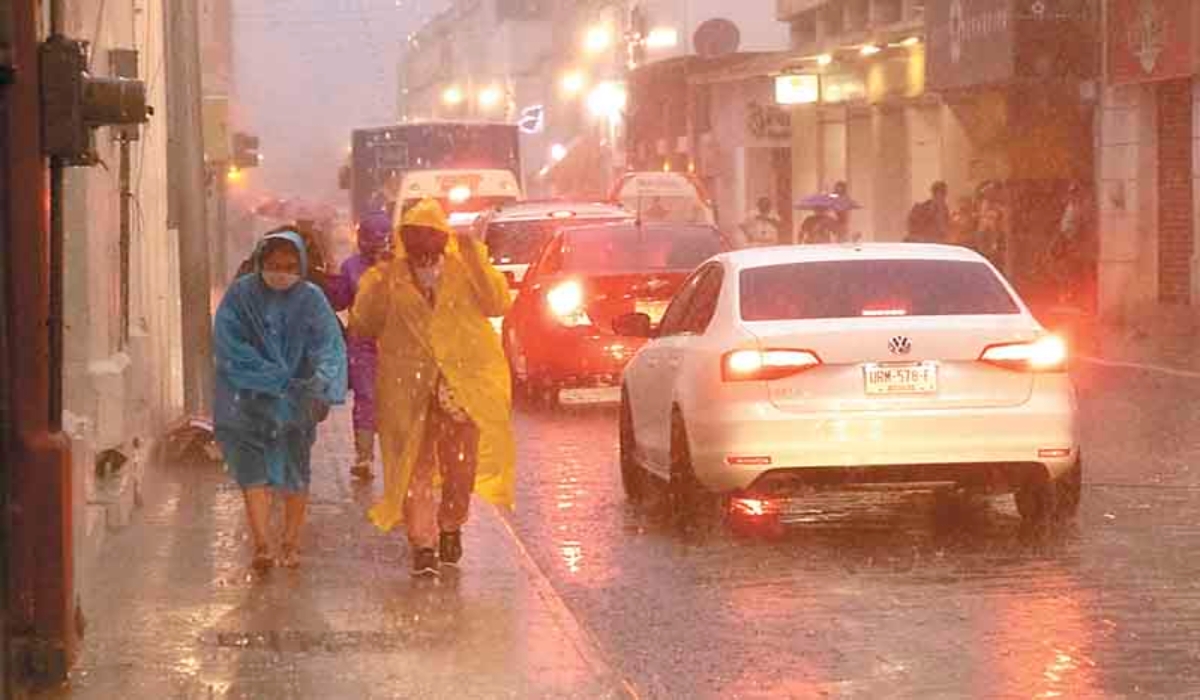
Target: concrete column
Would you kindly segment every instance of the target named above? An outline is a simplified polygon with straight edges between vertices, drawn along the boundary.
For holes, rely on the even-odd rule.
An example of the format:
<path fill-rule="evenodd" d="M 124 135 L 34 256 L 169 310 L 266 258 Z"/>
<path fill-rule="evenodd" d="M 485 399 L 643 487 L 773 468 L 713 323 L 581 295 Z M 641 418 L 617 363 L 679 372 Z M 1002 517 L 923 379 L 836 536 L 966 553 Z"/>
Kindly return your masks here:
<path fill-rule="evenodd" d="M 850 110 L 847 120 L 847 167 L 846 178 L 851 197 L 864 208 L 850 214 L 850 234 L 862 233 L 864 241 L 880 240 L 874 213 L 877 209 L 877 179 L 875 175 L 875 109 L 868 107 Z"/>
<path fill-rule="evenodd" d="M 1101 317 L 1106 320 L 1121 321 L 1130 313 L 1155 299 L 1158 285 L 1157 262 L 1158 199 L 1157 186 L 1158 157 L 1156 128 L 1157 114 L 1154 86 L 1131 86 L 1107 89 L 1102 99 L 1098 155 L 1099 171 L 1097 197 L 1100 239 L 1098 304 Z"/>
<path fill-rule="evenodd" d="M 876 235 L 876 241 L 900 241 L 905 237 L 907 215 L 913 203 L 913 180 L 908 116 L 904 107 L 892 105 L 881 105 L 874 109 L 872 121 L 872 152 L 874 164 L 873 207 L 870 213 Z"/>
<path fill-rule="evenodd" d="M 820 183 L 821 156 L 819 134 L 820 125 L 817 107 L 806 105 L 794 109 L 792 115 L 793 135 L 792 139 L 793 185 L 793 200 L 797 201 L 819 189 Z"/>

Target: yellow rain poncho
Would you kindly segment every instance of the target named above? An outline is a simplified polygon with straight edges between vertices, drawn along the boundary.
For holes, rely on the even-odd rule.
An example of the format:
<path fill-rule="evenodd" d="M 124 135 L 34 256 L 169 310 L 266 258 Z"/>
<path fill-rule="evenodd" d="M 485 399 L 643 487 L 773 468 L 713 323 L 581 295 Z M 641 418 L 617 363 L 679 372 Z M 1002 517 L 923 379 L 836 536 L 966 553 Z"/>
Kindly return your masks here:
<path fill-rule="evenodd" d="M 385 533 L 402 523 L 403 507 L 415 459 L 419 455 L 438 373 L 444 377 L 456 400 L 481 431 L 475 491 L 490 502 L 511 508 L 514 500 L 515 442 L 512 430 L 512 406 L 509 367 L 500 341 L 488 318 L 506 314 L 511 303 L 507 281 L 490 263 L 484 243 L 455 234 L 440 206 L 432 200 L 424 200 L 405 215 L 404 225 L 433 227 L 449 234 L 443 269 L 432 307 L 415 284 L 398 231 L 394 247 L 396 258 L 371 269 L 363 276 L 350 319 L 350 335 L 378 340 L 377 421 L 384 461 L 384 496 L 370 511 L 370 520 Z"/>

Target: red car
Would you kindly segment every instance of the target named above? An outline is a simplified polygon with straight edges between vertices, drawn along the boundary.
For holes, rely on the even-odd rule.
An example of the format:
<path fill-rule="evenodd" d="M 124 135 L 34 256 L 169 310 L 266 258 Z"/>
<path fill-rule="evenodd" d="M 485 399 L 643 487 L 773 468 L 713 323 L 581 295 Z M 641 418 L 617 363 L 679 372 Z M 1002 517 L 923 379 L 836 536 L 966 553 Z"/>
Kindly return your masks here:
<path fill-rule="evenodd" d="M 514 386 L 519 396 L 547 399 L 553 405 L 563 389 L 618 386 L 624 367 L 644 343 L 643 339 L 615 335 L 612 321 L 626 314 L 645 313 L 657 324 L 684 279 L 703 262 L 724 249 L 720 233 L 715 227 L 674 224 L 639 224 L 633 221 L 579 226 L 560 230 L 544 247 L 526 275 L 514 305 L 503 325 L 503 342 L 513 370 Z"/>

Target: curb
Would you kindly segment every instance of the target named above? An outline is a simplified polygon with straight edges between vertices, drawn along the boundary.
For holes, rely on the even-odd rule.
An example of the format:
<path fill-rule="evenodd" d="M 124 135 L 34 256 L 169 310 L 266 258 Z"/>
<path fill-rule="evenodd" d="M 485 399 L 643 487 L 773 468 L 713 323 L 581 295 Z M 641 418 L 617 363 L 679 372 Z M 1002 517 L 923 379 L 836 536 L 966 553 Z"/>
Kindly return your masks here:
<path fill-rule="evenodd" d="M 539 597 L 547 606 L 567 640 L 597 677 L 608 679 L 615 688 L 619 688 L 630 700 L 640 700 L 640 695 L 629 680 L 623 677 L 605 657 L 594 637 L 584 628 L 553 587 L 552 583 L 533 558 L 502 509 L 494 504 L 488 504 L 501 525 L 510 542 L 520 566 L 527 576 Z"/>

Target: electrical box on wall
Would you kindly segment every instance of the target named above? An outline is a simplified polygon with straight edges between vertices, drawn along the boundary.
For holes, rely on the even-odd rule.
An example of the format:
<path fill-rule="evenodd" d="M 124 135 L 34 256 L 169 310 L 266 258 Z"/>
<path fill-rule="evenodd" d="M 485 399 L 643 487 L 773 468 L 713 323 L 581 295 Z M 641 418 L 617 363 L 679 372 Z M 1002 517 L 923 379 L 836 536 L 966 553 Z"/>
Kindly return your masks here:
<path fill-rule="evenodd" d="M 41 46 L 41 76 L 43 119 L 43 152 L 49 156 L 61 158 L 67 165 L 88 166 L 97 162 L 93 144 L 94 129 L 101 126 L 127 126 L 145 123 L 153 111 L 147 106 L 144 82 L 125 78 L 97 78 L 88 73 L 87 43 L 60 37 L 52 37 Z"/>

